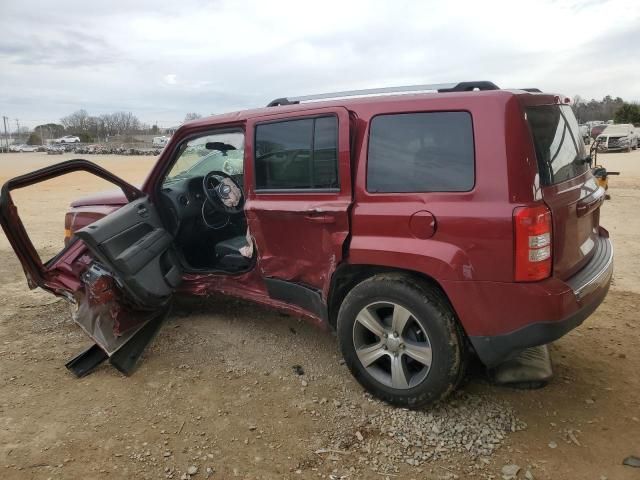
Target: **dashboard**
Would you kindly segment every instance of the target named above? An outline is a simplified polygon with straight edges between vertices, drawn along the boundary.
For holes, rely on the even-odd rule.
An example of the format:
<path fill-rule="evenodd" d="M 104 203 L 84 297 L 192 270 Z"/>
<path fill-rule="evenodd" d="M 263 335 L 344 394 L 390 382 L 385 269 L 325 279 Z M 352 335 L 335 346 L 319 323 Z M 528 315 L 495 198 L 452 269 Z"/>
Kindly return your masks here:
<path fill-rule="evenodd" d="M 203 190 L 203 176 L 196 176 L 175 181 L 165 184 L 161 189 L 161 195 L 170 212 L 172 227 L 176 233 L 183 221 L 190 219 L 202 218 L 203 204 L 206 200 L 206 196 Z M 230 176 L 238 185 L 243 186 L 243 174 Z"/>

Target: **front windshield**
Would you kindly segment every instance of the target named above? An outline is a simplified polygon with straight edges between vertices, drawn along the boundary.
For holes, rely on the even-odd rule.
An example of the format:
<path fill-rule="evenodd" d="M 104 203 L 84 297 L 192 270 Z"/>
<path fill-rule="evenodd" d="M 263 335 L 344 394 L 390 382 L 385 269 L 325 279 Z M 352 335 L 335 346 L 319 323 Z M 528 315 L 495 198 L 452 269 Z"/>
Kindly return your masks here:
<path fill-rule="evenodd" d="M 244 143 L 244 133 L 239 131 L 209 134 L 194 138 L 182 144 L 179 148 L 177 159 L 164 181 L 164 184 L 187 178 L 201 177 L 212 171 L 221 171 L 230 175 L 243 175 Z"/>

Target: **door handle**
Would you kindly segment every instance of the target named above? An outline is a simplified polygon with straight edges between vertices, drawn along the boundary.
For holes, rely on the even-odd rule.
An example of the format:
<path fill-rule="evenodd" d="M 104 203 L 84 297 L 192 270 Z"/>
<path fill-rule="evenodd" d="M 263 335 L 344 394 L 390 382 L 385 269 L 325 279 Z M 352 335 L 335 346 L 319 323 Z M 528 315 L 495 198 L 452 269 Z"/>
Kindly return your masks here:
<path fill-rule="evenodd" d="M 138 215 L 144 218 L 146 218 L 149 214 L 149 212 L 146 206 L 144 205 L 140 205 L 137 207 L 137 211 Z"/>
<path fill-rule="evenodd" d="M 306 215 L 305 218 L 307 220 L 315 223 L 328 224 L 332 224 L 336 222 L 336 221 L 335 217 L 331 215 L 322 214 L 320 215 Z"/>

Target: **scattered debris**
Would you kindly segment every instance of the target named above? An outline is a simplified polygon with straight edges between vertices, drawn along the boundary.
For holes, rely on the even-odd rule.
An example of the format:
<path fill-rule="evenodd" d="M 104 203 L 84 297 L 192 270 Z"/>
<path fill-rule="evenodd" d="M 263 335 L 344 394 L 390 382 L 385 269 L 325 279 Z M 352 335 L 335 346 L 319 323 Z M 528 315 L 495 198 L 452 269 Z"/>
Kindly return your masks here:
<path fill-rule="evenodd" d="M 548 448 L 554 449 L 558 447 L 558 444 L 554 441 L 550 441 L 548 445 L 550 447 Z"/>
<path fill-rule="evenodd" d="M 629 466 L 631 467 L 640 468 L 640 457 L 635 456 L 631 455 L 633 456 L 629 456 L 623 460 L 623 465 Z"/>
<path fill-rule="evenodd" d="M 515 464 L 510 464 L 502 467 L 502 478 L 505 480 L 512 480 L 517 478 L 517 476 L 521 469 L 521 467 Z"/>
<path fill-rule="evenodd" d="M 345 455 L 349 453 L 348 452 L 334 449 L 319 449 L 314 452 L 316 454 L 318 454 L 333 453 Z"/>
<path fill-rule="evenodd" d="M 187 474 L 191 475 L 195 475 L 198 471 L 198 467 L 194 465 L 191 465 L 187 470 Z"/>
<path fill-rule="evenodd" d="M 177 434 L 179 435 L 182 431 L 185 424 L 185 421 L 183 421 L 180 427 L 176 433 Z"/>
<path fill-rule="evenodd" d="M 574 443 L 576 445 L 580 447 L 581 445 L 581 443 L 580 443 L 575 435 L 573 430 L 568 430 L 567 433 L 567 435 L 570 441 Z"/>

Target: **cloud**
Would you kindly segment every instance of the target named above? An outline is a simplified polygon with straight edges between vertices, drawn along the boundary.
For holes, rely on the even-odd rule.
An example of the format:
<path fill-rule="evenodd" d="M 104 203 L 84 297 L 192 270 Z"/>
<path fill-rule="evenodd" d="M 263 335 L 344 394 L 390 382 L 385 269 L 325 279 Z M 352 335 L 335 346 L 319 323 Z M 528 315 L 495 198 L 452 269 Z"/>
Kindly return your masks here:
<path fill-rule="evenodd" d="M 169 85 L 175 85 L 177 82 L 177 75 L 175 74 L 168 74 L 164 76 L 164 82 Z"/>
<path fill-rule="evenodd" d="M 212 113 L 264 105 L 271 99 L 282 96 L 393 85 L 471 80 L 491 80 L 504 87 L 540 87 L 547 90 L 596 99 L 607 94 L 640 101 L 640 11 L 633 0 L 543 0 L 533 6 L 511 1 L 481 2 L 345 1 L 327 0 L 311 12 L 306 1 L 215 1 L 183 0 L 177 9 L 174 2 L 150 1 L 131 2 L 119 1 L 92 3 L 62 0 L 44 11 L 35 0 L 4 0 L 0 27 L 4 38 L 0 45 L 0 113 L 33 125 L 43 120 L 54 121 L 80 107 L 95 114 L 118 110 L 134 111 L 145 122 L 171 125 L 180 122 L 186 112 Z"/>

